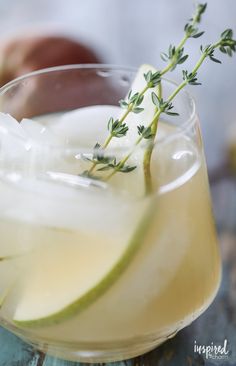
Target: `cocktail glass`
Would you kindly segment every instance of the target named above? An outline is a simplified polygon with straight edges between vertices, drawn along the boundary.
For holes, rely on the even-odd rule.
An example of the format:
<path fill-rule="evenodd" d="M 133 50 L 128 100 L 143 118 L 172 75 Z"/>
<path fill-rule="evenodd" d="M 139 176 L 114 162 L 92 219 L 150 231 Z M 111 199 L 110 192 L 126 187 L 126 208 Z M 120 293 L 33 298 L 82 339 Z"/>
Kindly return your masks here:
<path fill-rule="evenodd" d="M 102 143 L 107 134 L 107 122 L 112 113 L 119 115 L 118 101 L 126 95 L 135 76 L 135 69 L 103 65 L 74 65 L 41 70 L 19 78 L 2 87 L 0 91 L 0 163 L 0 258 L 0 317 L 2 325 L 40 350 L 65 359 L 87 362 L 104 362 L 130 358 L 151 350 L 194 320 L 208 307 L 215 297 L 221 277 L 221 267 L 210 200 L 206 168 L 198 119 L 193 99 L 184 91 L 177 96 L 174 105 L 180 116 L 163 118 L 160 123 L 157 140 L 154 145 L 151 167 L 154 190 L 152 194 L 145 195 L 142 159 L 147 145 L 142 144 L 133 151 L 130 161 L 137 168 L 128 173 L 118 173 L 106 182 L 106 170 L 99 171 L 96 180 L 88 175 L 95 153 L 94 144 Z M 131 139 L 113 139 L 119 142 L 107 147 L 103 157 L 120 159 L 130 152 L 134 130 L 130 125 Z M 163 93 L 168 96 L 176 86 L 172 81 L 163 80 Z M 19 124 L 6 114 L 10 114 Z"/>

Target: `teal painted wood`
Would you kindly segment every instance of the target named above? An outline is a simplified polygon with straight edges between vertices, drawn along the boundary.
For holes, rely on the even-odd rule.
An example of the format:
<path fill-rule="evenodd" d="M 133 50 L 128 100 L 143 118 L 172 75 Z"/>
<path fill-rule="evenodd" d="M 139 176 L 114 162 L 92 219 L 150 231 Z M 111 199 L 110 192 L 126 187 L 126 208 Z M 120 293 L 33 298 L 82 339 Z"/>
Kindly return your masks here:
<path fill-rule="evenodd" d="M 46 357 L 44 362 L 43 365 L 44 366 L 82 366 L 86 365 L 88 366 L 88 364 L 76 363 L 61 360 L 50 357 Z M 108 366 L 110 365 L 113 366 L 129 366 L 129 363 L 123 362 L 116 362 L 118 363 L 106 364 Z M 95 366 L 106 365 L 104 364 L 89 364 Z"/>
<path fill-rule="evenodd" d="M 38 364 L 38 360 L 40 355 L 36 352 L 28 345 L 9 332 L 0 327 L 0 366 L 16 366 L 20 365 L 29 366 L 34 366 Z"/>

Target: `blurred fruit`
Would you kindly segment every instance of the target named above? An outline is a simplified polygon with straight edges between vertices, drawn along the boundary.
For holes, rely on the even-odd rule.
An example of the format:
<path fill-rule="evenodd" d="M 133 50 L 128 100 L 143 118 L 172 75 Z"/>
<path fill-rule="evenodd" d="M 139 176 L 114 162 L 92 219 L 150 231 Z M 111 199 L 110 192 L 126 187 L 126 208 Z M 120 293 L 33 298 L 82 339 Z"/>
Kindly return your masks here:
<path fill-rule="evenodd" d="M 0 46 L 0 86 L 1 86 L 13 79 L 26 73 L 40 69 L 55 66 L 80 63 L 98 63 L 99 60 L 95 53 L 89 48 L 71 39 L 62 36 L 50 35 L 39 36 L 33 35 L 35 36 L 23 36 L 12 38 L 10 39 Z"/>

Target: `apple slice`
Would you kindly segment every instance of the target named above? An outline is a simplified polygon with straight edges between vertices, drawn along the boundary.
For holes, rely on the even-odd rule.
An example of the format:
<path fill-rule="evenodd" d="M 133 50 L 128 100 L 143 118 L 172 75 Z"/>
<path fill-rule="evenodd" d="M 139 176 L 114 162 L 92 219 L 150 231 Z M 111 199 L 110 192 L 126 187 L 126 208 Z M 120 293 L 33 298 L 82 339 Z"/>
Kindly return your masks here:
<path fill-rule="evenodd" d="M 21 326 L 45 326 L 58 323 L 80 312 L 85 309 L 95 301 L 105 292 L 111 287 L 114 282 L 118 280 L 137 252 L 144 239 L 147 228 L 148 229 L 153 211 L 149 205 L 145 214 L 132 237 L 129 241 L 116 240 L 103 237 L 81 235 L 77 237 L 70 237 L 70 241 L 62 243 L 58 242 L 50 244 L 46 243 L 29 258 L 30 264 L 19 299 L 14 316 L 14 322 Z M 57 234 L 63 236 L 63 232 Z"/>
<path fill-rule="evenodd" d="M 34 253 L 29 260 L 28 276 L 24 281 L 18 303 L 13 318 L 14 322 L 21 326 L 45 326 L 58 323 L 83 310 L 92 304 L 118 280 L 129 265 L 142 244 L 152 218 L 153 206 L 148 199 L 144 203 L 138 212 L 142 212 L 141 220 L 136 220 L 135 231 L 124 238 L 118 238 L 95 235 L 90 234 L 92 228 L 87 227 L 87 234 L 79 232 L 63 232 L 59 230 L 57 240 L 50 240 L 50 232 L 48 242 L 44 242 Z M 155 109 L 149 96 L 145 96 L 142 106 L 146 109 L 138 115 L 131 113 L 127 122 L 130 128 L 126 138 L 112 140 L 112 147 L 127 145 L 133 144 L 137 137 L 137 123 L 147 124 L 151 121 Z M 141 91 L 145 84 L 143 74 L 149 70 L 156 71 L 153 67 L 144 64 L 140 68 L 132 86 L 133 91 Z M 69 119 L 64 116 L 64 121 L 68 127 Z M 81 110 L 77 110 L 78 118 Z"/>
<path fill-rule="evenodd" d="M 91 149 L 97 141 L 102 144 L 108 135 L 107 126 L 108 121 L 111 116 L 115 119 L 123 115 L 124 111 L 119 106 L 105 105 L 94 105 L 77 109 L 64 113 L 58 120 L 47 126 L 56 135 L 62 137 L 70 143 L 80 146 L 87 146 Z M 132 145 L 138 136 L 137 127 L 139 124 L 148 125 L 152 119 L 156 108 L 152 102 L 151 96 L 152 88 L 145 93 L 141 107 L 145 110 L 138 114 L 130 113 L 126 118 L 125 123 L 127 123 L 129 130 L 126 136 L 121 138 L 113 138 L 109 146 L 112 147 L 123 147 Z M 140 67 L 131 86 L 132 94 L 142 91 L 146 84 L 144 73 L 146 73 L 150 70 L 153 72 L 158 71 L 152 66 L 144 64 Z M 126 96 L 126 101 L 129 96 Z"/>

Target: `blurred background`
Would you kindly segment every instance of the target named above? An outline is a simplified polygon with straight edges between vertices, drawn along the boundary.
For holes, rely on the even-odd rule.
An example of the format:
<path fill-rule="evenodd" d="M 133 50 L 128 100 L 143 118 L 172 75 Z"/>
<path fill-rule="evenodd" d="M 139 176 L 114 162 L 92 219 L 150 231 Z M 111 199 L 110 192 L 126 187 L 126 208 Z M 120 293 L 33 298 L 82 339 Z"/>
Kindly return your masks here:
<path fill-rule="evenodd" d="M 95 52 L 97 60 L 107 63 L 136 66 L 142 63 L 149 63 L 163 68 L 164 64 L 160 57 L 160 52 L 166 51 L 170 43 L 177 44 L 183 35 L 183 28 L 194 9 L 195 2 L 188 0 L 127 0 L 62 0 L 20 0 L 0 0 L 0 28 L 2 43 L 15 37 L 35 34 L 55 34 L 66 35 L 87 46 Z M 220 58 L 223 62 L 222 66 L 209 61 L 201 68 L 199 79 L 203 81 L 203 86 L 189 87 L 190 91 L 195 97 L 201 121 L 207 160 L 210 169 L 215 168 L 224 157 L 225 145 L 228 134 L 233 135 L 230 126 L 235 125 L 236 130 L 236 58 L 225 57 L 221 53 Z M 208 8 L 201 25 L 201 29 L 205 30 L 206 34 L 199 39 L 191 39 L 185 49 L 192 55 L 184 68 L 190 69 L 199 56 L 199 45 L 212 43 L 225 28 L 232 28 L 236 34 L 236 0 L 208 0 Z M 171 76 L 174 80 L 181 80 L 180 66 Z M 19 52 L 25 47 L 19 47 Z M 16 62 L 13 67 L 18 67 Z"/>

